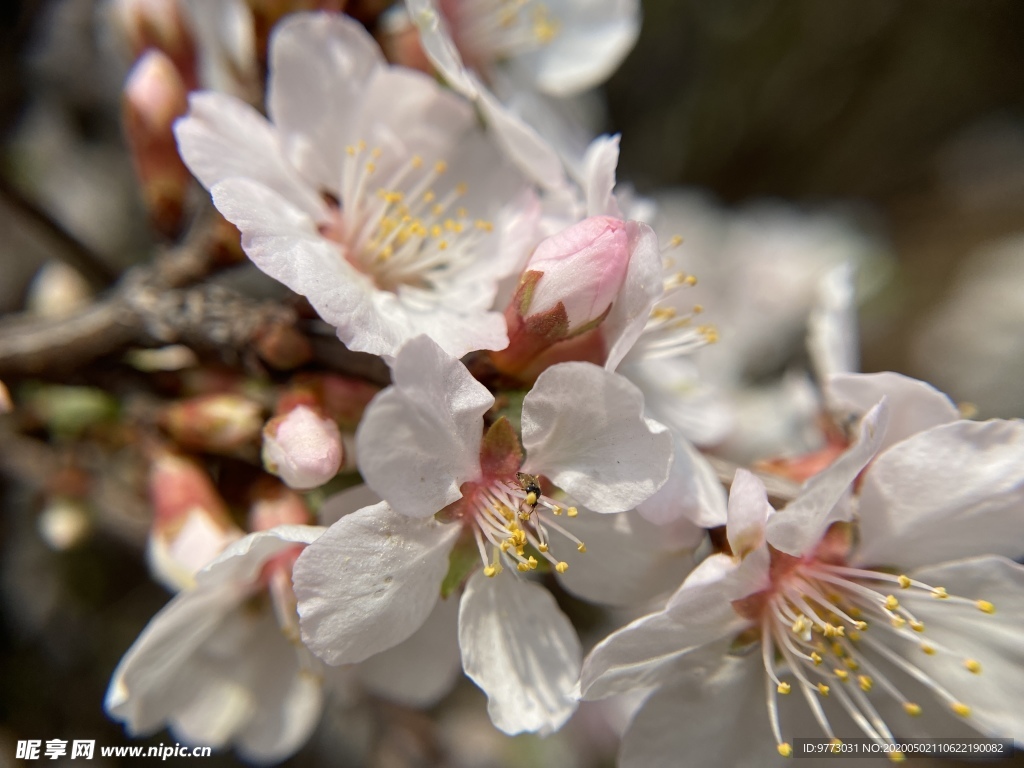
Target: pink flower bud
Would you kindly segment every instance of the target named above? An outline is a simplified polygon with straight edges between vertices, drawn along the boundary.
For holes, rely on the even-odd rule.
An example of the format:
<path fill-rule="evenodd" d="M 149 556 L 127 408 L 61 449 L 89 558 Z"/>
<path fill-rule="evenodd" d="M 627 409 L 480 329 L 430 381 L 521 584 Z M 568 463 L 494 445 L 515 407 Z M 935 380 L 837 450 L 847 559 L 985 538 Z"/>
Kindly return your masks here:
<path fill-rule="evenodd" d="M 161 424 L 172 437 L 181 445 L 188 448 L 230 455 L 242 452 L 256 441 L 263 425 L 262 408 L 259 403 L 237 394 L 226 393 L 200 396 L 169 405 L 161 414 Z"/>
<path fill-rule="evenodd" d="M 268 471 L 279 476 L 290 487 L 301 490 L 318 487 L 333 478 L 340 468 L 343 456 L 342 438 L 337 425 L 333 420 L 322 417 L 313 409 L 305 405 L 299 405 L 293 409 L 268 421 L 263 431 L 263 464 Z"/>
<path fill-rule="evenodd" d="M 111 7 L 114 21 L 128 41 L 134 57 L 139 57 L 146 50 L 155 49 L 163 52 L 173 62 L 175 67 L 181 74 L 189 90 L 197 88 L 195 46 L 192 34 L 186 24 L 179 7 L 179 0 L 113 0 Z"/>
<path fill-rule="evenodd" d="M 533 274 L 537 275 L 531 290 L 524 292 L 517 310 L 528 323 L 530 317 L 549 313 L 560 305 L 564 307 L 567 323 L 565 334 L 571 336 L 601 320 L 615 299 L 624 281 L 630 258 L 629 244 L 624 221 L 608 217 L 590 217 L 546 239 L 536 248 L 525 269 L 523 281 Z"/>
<path fill-rule="evenodd" d="M 126 135 L 135 167 L 153 223 L 161 232 L 171 235 L 180 227 L 185 196 L 191 182 L 191 175 L 180 158 L 172 130 L 173 122 L 187 111 L 187 89 L 178 71 L 169 58 L 160 51 L 150 50 L 139 59 L 129 76 L 124 90 L 123 118 Z"/>
<path fill-rule="evenodd" d="M 154 512 L 147 553 L 150 566 L 156 578 L 171 589 L 178 590 L 190 587 L 195 573 L 217 556 L 227 544 L 243 534 L 231 519 L 226 507 L 207 473 L 193 460 L 169 452 L 158 455 L 151 465 L 149 481 L 149 493 Z"/>

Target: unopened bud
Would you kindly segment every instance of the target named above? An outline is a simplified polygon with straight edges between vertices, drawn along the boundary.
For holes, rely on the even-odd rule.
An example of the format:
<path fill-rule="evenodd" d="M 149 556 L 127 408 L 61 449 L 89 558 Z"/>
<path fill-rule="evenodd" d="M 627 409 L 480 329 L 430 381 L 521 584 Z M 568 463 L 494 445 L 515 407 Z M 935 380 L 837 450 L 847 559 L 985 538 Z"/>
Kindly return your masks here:
<path fill-rule="evenodd" d="M 151 569 L 156 579 L 172 590 L 179 590 L 192 586 L 194 574 L 217 556 L 226 545 L 243 534 L 232 521 L 223 501 L 206 472 L 193 460 L 171 453 L 162 453 L 154 460 L 150 468 L 149 492 L 154 514 L 147 553 Z"/>
<path fill-rule="evenodd" d="M 301 332 L 291 325 L 279 323 L 274 323 L 257 331 L 253 342 L 259 357 L 276 370 L 291 370 L 309 362 L 313 357 L 313 349 L 311 343 Z"/>
<path fill-rule="evenodd" d="M 255 443 L 259 436 L 263 425 L 262 408 L 258 402 L 237 394 L 225 393 L 200 396 L 169 405 L 161 414 L 161 423 L 171 437 L 184 447 L 223 454 L 234 454 Z"/>
<path fill-rule="evenodd" d="M 47 317 L 57 317 L 72 313 L 88 303 L 92 293 L 88 283 L 82 275 L 72 267 L 60 261 L 50 261 L 43 265 L 33 279 L 28 289 L 26 304 L 27 309 L 35 314 Z"/>
<path fill-rule="evenodd" d="M 187 88 L 171 60 L 160 51 L 150 50 L 139 59 L 129 75 L 124 91 L 123 116 L 126 136 L 147 207 L 154 226 L 164 234 L 173 235 L 180 229 L 184 207 L 184 199 L 191 182 L 191 176 L 180 157 L 172 128 L 174 121 L 187 112 Z"/>
<path fill-rule="evenodd" d="M 265 468 L 270 472 L 277 475 L 290 487 L 302 490 L 319 487 L 334 477 L 342 464 L 343 450 L 341 435 L 337 425 L 333 420 L 320 416 L 314 409 L 304 405 L 299 405 L 291 410 L 268 421 L 263 431 L 263 446 L 262 457 Z"/>
<path fill-rule="evenodd" d="M 276 480 L 264 476 L 255 486 L 252 494 L 253 500 L 249 510 L 248 525 L 250 531 L 265 531 L 280 525 L 305 525 L 310 523 L 310 512 L 303 497 Z"/>
<path fill-rule="evenodd" d="M 497 369 L 510 374 L 520 374 L 532 364 L 538 356 L 554 344 L 578 337 L 598 327 L 610 311 L 624 284 L 631 256 L 630 240 L 623 220 L 603 216 L 588 218 L 541 242 L 532 255 L 520 279 L 520 283 L 505 313 L 511 344 L 504 350 L 491 355 Z"/>
<path fill-rule="evenodd" d="M 111 7 L 115 22 L 131 46 L 133 57 L 138 59 L 146 50 L 153 49 L 161 51 L 172 61 L 189 90 L 197 88 L 195 46 L 193 37 L 179 9 L 180 0 L 113 0 Z"/>

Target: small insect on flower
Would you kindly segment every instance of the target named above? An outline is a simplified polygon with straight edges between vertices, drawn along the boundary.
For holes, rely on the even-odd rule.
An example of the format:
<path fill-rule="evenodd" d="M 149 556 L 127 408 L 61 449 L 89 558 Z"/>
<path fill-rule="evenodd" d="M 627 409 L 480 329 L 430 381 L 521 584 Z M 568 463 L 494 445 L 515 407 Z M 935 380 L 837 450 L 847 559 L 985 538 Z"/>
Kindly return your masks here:
<path fill-rule="evenodd" d="M 524 520 L 530 519 L 541 497 L 541 491 L 539 480 L 536 476 L 521 472 L 516 472 L 516 479 L 520 488 L 527 494 L 520 503 L 518 510 L 520 518 Z"/>

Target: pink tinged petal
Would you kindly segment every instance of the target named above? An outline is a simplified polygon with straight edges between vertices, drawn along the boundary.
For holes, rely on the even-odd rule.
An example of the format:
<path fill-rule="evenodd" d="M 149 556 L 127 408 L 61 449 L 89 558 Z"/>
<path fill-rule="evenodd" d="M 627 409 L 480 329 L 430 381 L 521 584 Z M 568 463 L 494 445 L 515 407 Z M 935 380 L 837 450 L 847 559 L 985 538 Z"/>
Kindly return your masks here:
<path fill-rule="evenodd" d="M 270 78 L 268 96 L 268 111 L 294 164 L 301 170 L 306 179 L 323 189 L 336 191 L 340 177 L 345 146 L 363 137 L 352 137 L 353 116 L 366 88 L 366 83 L 374 69 L 385 65 L 380 49 L 362 26 L 347 17 L 327 14 L 296 14 L 288 17 L 275 28 L 270 44 Z"/>
<path fill-rule="evenodd" d="M 462 671 L 457 633 L 458 599 L 454 597 L 446 600 L 439 600 L 433 611 L 421 627 L 405 641 L 362 662 L 354 671 L 364 686 L 373 693 L 404 705 L 417 708 L 432 706 L 453 688 Z"/>
<path fill-rule="evenodd" d="M 899 442 L 928 429 L 959 420 L 960 414 L 954 403 L 945 395 L 927 383 L 892 372 L 869 374 L 848 373 L 832 376 L 826 381 L 825 388 L 827 401 L 831 409 L 858 416 L 885 397 L 888 402 L 890 414 L 884 438 L 879 448 L 880 453 Z"/>
<path fill-rule="evenodd" d="M 1024 741 L 1024 711 L 1020 706 L 1020 692 L 1024 683 L 1024 645 L 1020 642 L 1024 632 L 1024 566 L 1001 557 L 987 556 L 937 566 L 914 572 L 913 577 L 929 584 L 944 586 L 949 594 L 973 600 L 986 600 L 995 606 L 994 614 L 986 614 L 970 603 L 957 605 L 922 594 L 900 593 L 900 599 L 926 626 L 921 639 L 933 638 L 935 643 L 959 652 L 963 658 L 942 653 L 930 656 L 915 651 L 910 660 L 972 709 L 966 723 L 987 735 Z M 932 709 L 947 707 L 943 702 L 922 697 L 919 703 L 927 714 Z M 980 663 L 980 674 L 970 674 L 961 663 L 968 657 Z"/>
<path fill-rule="evenodd" d="M 855 443 L 830 466 L 806 482 L 797 498 L 770 518 L 766 526 L 767 541 L 776 548 L 788 554 L 800 556 L 815 547 L 828 527 L 834 522 L 850 519 L 852 512 L 850 505 L 842 503 L 847 496 L 855 479 L 876 454 L 885 434 L 888 415 L 887 405 L 884 400 L 872 408 L 861 421 L 859 434 Z"/>
<path fill-rule="evenodd" d="M 650 523 L 634 512 L 611 515 L 588 514 L 584 511 L 572 523 L 572 532 L 586 543 L 586 552 L 580 553 L 573 547 L 556 547 L 551 551 L 569 565 L 568 570 L 558 578 L 568 591 L 587 601 L 614 606 L 627 606 L 639 604 L 675 589 L 693 567 L 692 552 L 703 539 L 703 530 L 686 522 L 681 523 L 685 529 L 681 534 Z"/>
<path fill-rule="evenodd" d="M 301 178 L 286 158 L 276 131 L 254 108 L 235 98 L 221 94 L 205 92 L 191 95 L 189 114 L 175 123 L 175 131 L 181 156 L 191 171 L 208 190 L 228 178 L 247 178 L 273 191 L 297 211 L 313 220 L 321 219 L 326 213 L 325 206 L 310 184 Z"/>
<path fill-rule="evenodd" d="M 365 482 L 399 513 L 415 517 L 428 517 L 461 497 L 460 485 L 480 477 L 479 455 L 483 429 L 483 415 L 494 403 L 493 396 L 475 380 L 460 361 L 448 355 L 427 337 L 421 336 L 408 343 L 399 353 L 392 371 L 394 384 L 375 397 L 366 411 L 357 433 L 357 455 Z"/>
<path fill-rule="evenodd" d="M 737 587 L 736 577 L 739 573 L 739 566 L 735 560 L 724 555 L 713 555 L 700 564 L 672 597 L 664 610 L 637 620 L 616 632 L 597 645 L 584 661 L 579 688 L 583 697 L 589 699 L 603 698 L 660 684 L 669 670 L 676 668 L 681 657 L 709 643 L 739 631 L 748 623 L 734 611 L 731 602 Z"/>
<path fill-rule="evenodd" d="M 465 673 L 488 695 L 488 712 L 495 727 L 509 735 L 532 731 L 546 736 L 561 727 L 576 709 L 576 701 L 569 695 L 579 675 L 581 652 L 576 631 L 548 591 L 539 585 L 518 579 L 509 573 L 488 579 L 481 571 L 471 577 L 461 601 L 459 613 L 459 641 Z"/>
<path fill-rule="evenodd" d="M 744 768 L 756 768 L 786 764 L 786 759 L 779 755 L 770 729 L 764 691 L 764 672 L 758 655 L 743 657 L 721 657 L 717 668 L 696 672 L 676 684 L 658 691 L 646 700 L 623 737 L 618 764 L 623 768 L 677 768 L 683 755 L 687 764 Z M 816 731 L 796 735 L 811 736 Z"/>
<path fill-rule="evenodd" d="M 588 146 L 583 162 L 585 167 L 583 171 L 585 182 L 586 208 L 588 216 L 606 216 L 622 218 L 622 213 L 613 192 L 616 181 L 616 170 L 619 157 L 619 148 L 620 136 L 600 136 Z"/>
<path fill-rule="evenodd" d="M 763 545 L 765 538 L 765 525 L 774 510 L 768 501 L 765 485 L 757 476 L 741 468 L 736 471 L 729 495 L 728 508 L 727 537 L 733 554 L 741 558 Z"/>
<path fill-rule="evenodd" d="M 320 416 L 307 406 L 298 406 L 287 413 L 268 422 L 263 434 L 262 461 L 267 470 L 279 476 L 290 488 L 303 490 L 319 487 L 334 477 L 341 465 L 343 451 L 340 431 L 335 421 Z"/>
<path fill-rule="evenodd" d="M 562 363 L 544 371 L 524 400 L 522 412 L 523 445 L 527 452 L 524 471 L 545 476 L 591 510 L 599 512 L 620 512 L 634 507 L 649 497 L 666 482 L 672 458 L 672 438 L 664 426 L 643 417 L 644 405 L 641 392 L 625 378 L 587 363 Z"/>
<path fill-rule="evenodd" d="M 601 333 L 608 351 L 605 366 L 609 370 L 615 370 L 642 333 L 652 310 L 663 294 L 662 258 L 657 236 L 651 228 L 643 223 L 630 221 L 626 223 L 626 230 L 629 240 L 630 260 L 620 294 L 601 327 Z"/>
<path fill-rule="evenodd" d="M 440 584 L 448 568 L 448 555 L 461 530 L 459 526 L 441 524 L 433 520 L 417 520 L 394 512 L 384 502 L 351 514 L 338 521 L 313 545 L 305 549 L 294 565 L 293 576 L 303 640 L 309 649 L 329 664 L 356 663 L 405 640 L 421 626 L 431 612 L 438 598 Z"/>
<path fill-rule="evenodd" d="M 859 504 L 861 544 L 856 556 L 860 563 L 908 567 L 985 554 L 998 554 L 1016 558 L 1024 554 L 1024 539 L 1020 536 L 1024 519 L 1024 422 L 995 420 L 986 422 L 959 421 L 919 433 L 884 452 L 866 473 Z"/>
<path fill-rule="evenodd" d="M 577 332 L 599 320 L 619 296 L 631 256 L 625 224 L 621 220 L 604 216 L 595 216 L 581 221 L 542 241 L 537 247 L 526 266 L 526 271 L 541 273 L 522 315 L 528 317 L 548 313 L 561 304 L 565 310 L 569 333 Z"/>
<path fill-rule="evenodd" d="M 668 481 L 651 497 L 637 506 L 637 511 L 646 519 L 658 525 L 684 520 L 703 528 L 711 528 L 726 524 L 726 494 L 715 471 L 701 453 L 685 439 L 675 434 L 673 444 L 674 453 Z"/>

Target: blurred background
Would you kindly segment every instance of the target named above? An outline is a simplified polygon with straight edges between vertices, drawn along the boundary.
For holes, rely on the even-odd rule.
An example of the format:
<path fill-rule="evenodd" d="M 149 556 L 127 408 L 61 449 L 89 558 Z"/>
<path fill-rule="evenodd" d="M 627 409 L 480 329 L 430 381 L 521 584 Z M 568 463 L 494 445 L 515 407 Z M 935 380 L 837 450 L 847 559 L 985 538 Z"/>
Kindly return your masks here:
<path fill-rule="evenodd" d="M 927 380 L 986 418 L 1024 416 L 1024 4 L 1016 0 L 644 0 L 644 27 L 636 48 L 607 86 L 607 129 L 623 134 L 619 177 L 645 196 L 682 188 L 721 218 L 770 207 L 801 217 L 829 213 L 885 253 L 884 276 L 865 297 L 860 316 L 862 371 L 894 370 Z M 64 278 L 68 305 L 147 256 L 159 242 L 149 230 L 120 127 L 120 90 L 130 64 L 129 53 L 105 23 L 107 9 L 98 0 L 39 0 L 0 4 L 0 313 L 24 310 L 33 279 L 58 249 L 73 262 L 79 245 L 100 260 Z M 0 478 L 0 767 L 10 762 L 16 739 L 89 738 L 103 745 L 173 743 L 166 733 L 132 743 L 102 712 L 103 693 L 117 661 L 168 595 L 148 578 L 141 547 L 146 525 L 127 525 L 120 536 L 99 532 L 68 551 L 56 546 L 38 516 L 46 502 L 35 489 Z M 485 718 L 482 695 L 467 683 L 443 702 L 434 719 L 374 701 L 359 711 L 339 710 L 289 765 L 343 765 L 576 766 L 610 764 L 615 739 L 608 732 L 619 713 L 586 707 L 567 730 L 549 739 L 500 737 Z M 585 605 L 565 606 L 585 629 L 591 618 Z M 210 765 L 235 764 L 230 753 L 203 760 Z"/>

